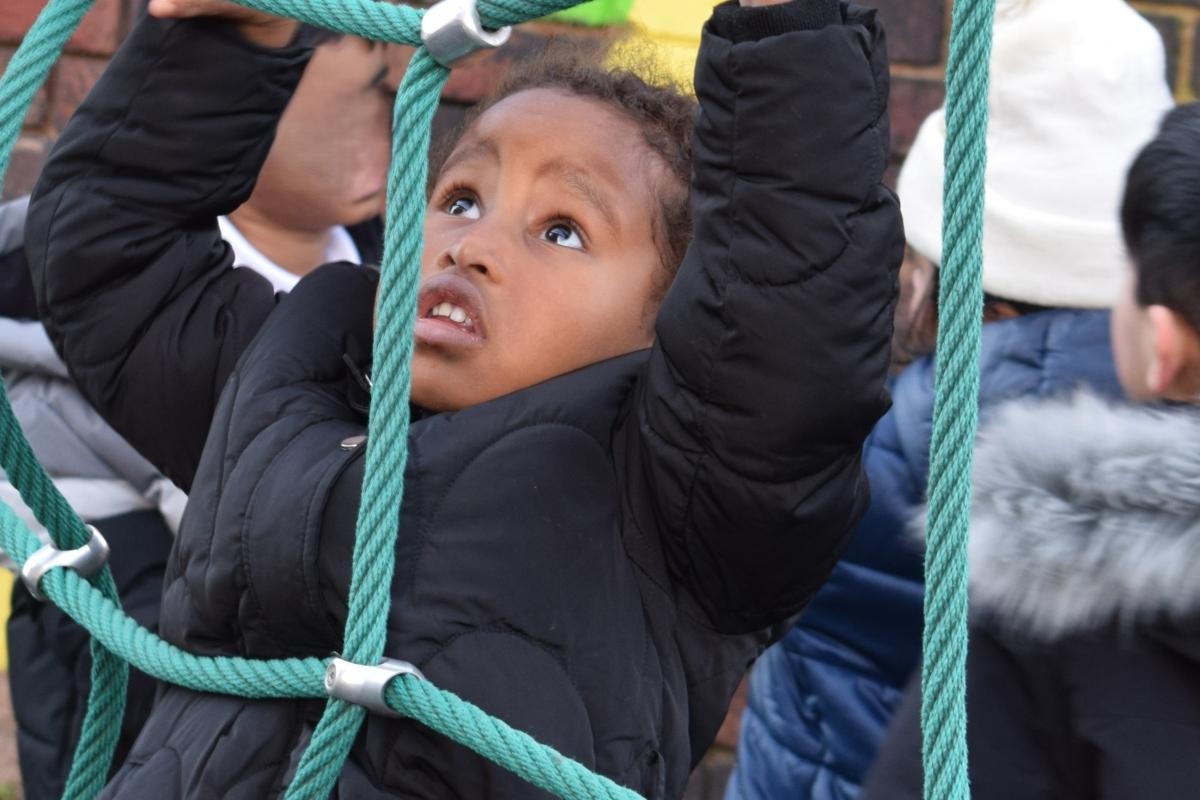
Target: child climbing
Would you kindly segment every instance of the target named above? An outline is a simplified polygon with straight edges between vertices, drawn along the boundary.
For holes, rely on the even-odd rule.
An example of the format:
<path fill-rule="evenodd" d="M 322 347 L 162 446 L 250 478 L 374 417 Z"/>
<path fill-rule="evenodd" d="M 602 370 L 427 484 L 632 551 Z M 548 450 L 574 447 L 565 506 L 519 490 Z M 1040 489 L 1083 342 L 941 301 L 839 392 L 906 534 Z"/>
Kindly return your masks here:
<path fill-rule="evenodd" d="M 1200 103 L 1174 110 L 1131 168 L 1120 217 L 1131 261 L 1113 316 L 1113 347 L 1122 388 L 1134 400 L 1171 399 L 1181 405 L 1151 409 L 1115 405 L 1092 394 L 1004 406 L 984 430 L 977 450 L 971 536 L 972 623 L 967 674 L 972 795 L 977 800 L 1135 800 L 1192 796 L 1200 782 L 1200 636 L 1200 497 L 1196 483 L 1200 465 L 1200 235 L 1194 225 L 1200 211 Z M 881 800 L 921 798 L 918 692 L 906 696 L 863 796 Z"/>
<path fill-rule="evenodd" d="M 429 201 L 412 377 L 415 407 L 392 594 L 387 655 L 414 663 L 432 681 L 649 798 L 676 798 L 716 732 L 741 674 L 826 578 L 866 502 L 861 443 L 883 411 L 895 278 L 904 243 L 894 196 L 880 184 L 888 152 L 886 55 L 874 13 L 830 0 L 723 4 L 708 23 L 697 70 L 698 118 L 690 100 L 627 75 L 556 63 L 527 68 L 471 121 L 435 175 Z M 290 23 L 239 10 L 236 19 L 143 20 L 71 122 L 47 164 L 30 209 L 30 259 L 46 326 L 81 387 L 116 428 L 191 495 L 166 578 L 160 633 L 188 651 L 265 658 L 339 651 L 366 446 L 364 442 L 376 276 L 339 263 L 316 270 L 282 299 L 255 273 L 233 269 L 214 222 L 249 194 L 278 118 L 308 58 Z M 254 701 L 166 688 L 108 797 L 276 797 L 287 786 L 321 709 L 315 701 Z M 343 770 L 336 794 L 354 797 L 541 797 L 510 774 L 413 722 L 371 716 Z M 165 16 L 220 11 L 209 3 L 154 5 Z"/>

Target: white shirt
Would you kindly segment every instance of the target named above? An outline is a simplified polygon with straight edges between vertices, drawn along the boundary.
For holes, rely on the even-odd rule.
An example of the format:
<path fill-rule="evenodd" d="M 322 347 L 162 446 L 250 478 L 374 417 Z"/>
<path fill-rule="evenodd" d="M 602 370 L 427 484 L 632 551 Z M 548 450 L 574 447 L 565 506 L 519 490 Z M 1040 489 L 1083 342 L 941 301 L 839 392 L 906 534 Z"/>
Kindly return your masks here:
<path fill-rule="evenodd" d="M 293 289 L 300 277 L 274 263 L 245 238 L 230 219 L 226 217 L 218 217 L 218 224 L 222 236 L 230 245 L 234 252 L 236 267 L 253 269 L 268 280 L 277 292 L 286 292 Z M 338 226 L 332 229 L 329 244 L 322 263 L 341 261 L 360 263 L 361 259 L 359 251 L 345 227 Z"/>

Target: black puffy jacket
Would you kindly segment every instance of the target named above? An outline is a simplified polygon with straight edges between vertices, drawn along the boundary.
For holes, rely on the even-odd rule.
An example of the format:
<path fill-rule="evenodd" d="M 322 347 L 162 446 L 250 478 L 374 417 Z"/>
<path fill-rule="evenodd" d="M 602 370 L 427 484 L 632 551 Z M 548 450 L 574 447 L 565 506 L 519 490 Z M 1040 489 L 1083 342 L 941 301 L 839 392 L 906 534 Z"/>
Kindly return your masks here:
<path fill-rule="evenodd" d="M 0 370 L 17 420 L 28 433 L 35 453 L 84 521 L 97 526 L 111 548 L 109 562 L 124 610 L 151 630 L 157 630 L 163 580 L 174 535 L 162 509 L 183 498 L 105 424 L 68 381 L 61 361 L 54 355 L 37 318 L 36 302 L 23 244 L 28 197 L 0 205 Z M 10 685 L 24 800 L 56 800 L 62 796 L 82 724 L 90 682 L 91 659 L 88 633 L 57 607 L 33 598 L 19 580 L 12 587 L 12 609 L 6 624 Z M 122 761 L 149 714 L 158 683 L 135 669 L 130 673 L 124 718 L 116 758 Z M 382 225 L 377 217 L 348 229 L 363 261 L 379 263 Z M 0 470 L 0 499 L 10 500 L 12 489 Z"/>
<path fill-rule="evenodd" d="M 862 442 L 887 405 L 886 376 L 895 280 L 904 240 L 894 197 L 880 183 L 888 155 L 886 56 L 873 12 L 807 1 L 764 10 L 723 9 L 706 30 L 697 75 L 696 238 L 659 316 L 655 346 L 460 412 L 428 416 L 412 427 L 389 624 L 388 655 L 413 662 L 433 681 L 648 797 L 676 797 L 712 739 L 744 669 L 824 581 L 868 498 L 861 463 Z M 191 652 L 259 657 L 326 655 L 339 649 L 364 458 L 350 440 L 365 431 L 363 390 L 344 360 L 368 365 L 375 280 L 368 271 L 335 265 L 318 270 L 278 302 L 263 279 L 234 269 L 211 221 L 246 196 L 308 53 L 259 50 L 214 23 L 147 21 L 136 30 L 64 133 L 35 192 L 29 232 L 36 290 L 54 340 L 92 402 L 192 497 L 167 575 L 160 631 Z M 258 798 L 276 796 L 287 784 L 323 703 L 252 701 L 166 689 L 108 796 Z M 340 797 L 541 797 L 509 774 L 413 722 L 371 717 L 353 749 L 336 791 Z"/>
<path fill-rule="evenodd" d="M 967 690 L 971 793 L 973 800 L 1172 800 L 1197 796 L 1200 779 L 1200 495 L 1195 487 L 1200 468 L 1200 413 L 1189 407 L 1149 409 L 1115 405 L 1090 393 L 1068 399 L 1015 401 L 996 412 L 984 428 L 976 449 L 970 559 L 972 590 Z M 862 800 L 920 800 L 922 792 L 919 684 L 904 697 L 861 796 Z"/>

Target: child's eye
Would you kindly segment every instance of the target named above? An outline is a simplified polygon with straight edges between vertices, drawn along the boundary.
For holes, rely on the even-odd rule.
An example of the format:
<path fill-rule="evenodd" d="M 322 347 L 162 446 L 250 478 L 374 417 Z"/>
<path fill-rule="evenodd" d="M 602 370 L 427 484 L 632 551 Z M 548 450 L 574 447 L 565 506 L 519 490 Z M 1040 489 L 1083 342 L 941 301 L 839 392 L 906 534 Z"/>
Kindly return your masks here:
<path fill-rule="evenodd" d="M 574 249 L 583 249 L 584 245 L 580 234 L 572 227 L 564 223 L 558 223 L 548 228 L 545 234 L 546 240 L 554 244 L 564 247 Z"/>
<path fill-rule="evenodd" d="M 467 197 L 459 197 L 450 201 L 445 208 L 446 213 L 455 216 L 461 216 L 470 219 L 480 219 L 480 213 L 478 204 L 474 199 Z"/>

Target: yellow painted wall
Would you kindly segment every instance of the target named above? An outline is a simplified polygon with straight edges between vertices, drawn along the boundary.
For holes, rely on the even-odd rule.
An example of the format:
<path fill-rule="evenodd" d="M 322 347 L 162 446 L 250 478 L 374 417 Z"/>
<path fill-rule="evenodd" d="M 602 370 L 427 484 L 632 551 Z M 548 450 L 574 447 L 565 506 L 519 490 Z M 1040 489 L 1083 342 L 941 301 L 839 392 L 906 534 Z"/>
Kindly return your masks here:
<path fill-rule="evenodd" d="M 7 671 L 8 659 L 6 635 L 6 625 L 10 612 L 11 596 L 14 577 L 7 569 L 0 568 L 0 672 Z"/>
<path fill-rule="evenodd" d="M 711 0 L 635 0 L 630 19 L 653 44 L 663 63 L 675 77 L 690 86 L 702 26 L 710 14 L 715 3 Z"/>

